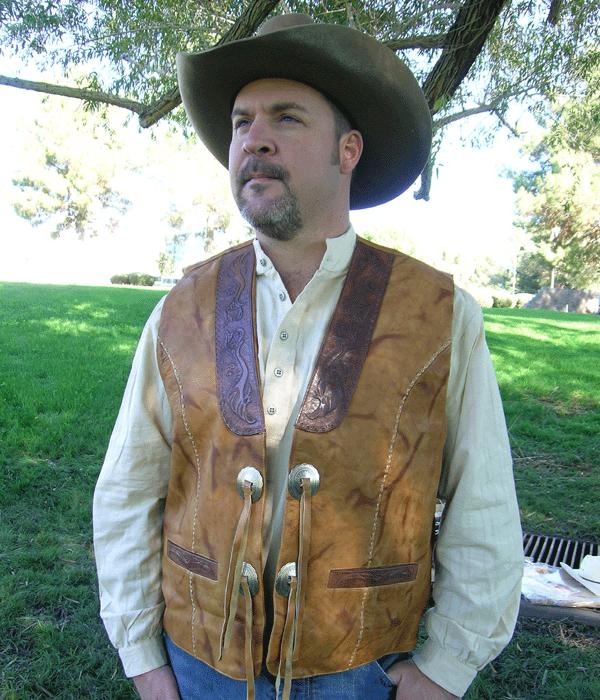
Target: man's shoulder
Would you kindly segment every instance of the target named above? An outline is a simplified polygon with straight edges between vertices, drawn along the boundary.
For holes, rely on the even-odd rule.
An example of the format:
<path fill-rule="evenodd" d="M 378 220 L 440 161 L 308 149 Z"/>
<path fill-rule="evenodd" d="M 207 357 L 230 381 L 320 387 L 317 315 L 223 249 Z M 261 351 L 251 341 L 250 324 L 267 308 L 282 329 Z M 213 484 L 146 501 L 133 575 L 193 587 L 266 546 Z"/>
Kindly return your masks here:
<path fill-rule="evenodd" d="M 357 237 L 360 242 L 376 250 L 393 255 L 397 264 L 409 266 L 416 272 L 419 272 L 432 281 L 437 281 L 443 284 L 444 286 L 453 285 L 453 280 L 452 275 L 436 268 L 420 260 L 398 250 L 393 248 L 387 247 L 361 237 Z"/>
<path fill-rule="evenodd" d="M 457 337 L 463 334 L 470 328 L 472 333 L 478 332 L 483 323 L 483 316 L 481 306 L 473 296 L 462 287 L 455 285 L 454 290 L 453 318 L 454 328 L 454 333 Z"/>
<path fill-rule="evenodd" d="M 168 314 L 173 308 L 177 309 L 183 304 L 187 303 L 198 296 L 203 294 L 202 290 L 210 289 L 215 283 L 221 260 L 226 256 L 245 249 L 253 250 L 252 240 L 228 248 L 209 258 L 184 268 L 182 277 L 165 297 L 163 310 Z"/>
<path fill-rule="evenodd" d="M 215 266 L 223 257 L 236 251 L 251 247 L 253 244 L 252 240 L 249 240 L 228 248 L 206 259 L 193 264 L 184 268 L 183 273 L 182 282 L 185 278 L 197 273 L 202 274 L 202 272 Z"/>

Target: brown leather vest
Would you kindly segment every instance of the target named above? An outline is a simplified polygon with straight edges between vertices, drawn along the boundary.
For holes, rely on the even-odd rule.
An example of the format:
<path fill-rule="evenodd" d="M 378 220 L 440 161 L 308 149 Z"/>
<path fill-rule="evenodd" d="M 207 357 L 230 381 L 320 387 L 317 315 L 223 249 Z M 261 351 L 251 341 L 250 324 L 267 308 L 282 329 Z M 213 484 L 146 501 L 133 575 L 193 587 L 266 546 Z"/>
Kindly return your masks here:
<path fill-rule="evenodd" d="M 336 672 L 361 665 L 390 652 L 412 650 L 430 589 L 432 525 L 445 436 L 445 400 L 450 358 L 453 288 L 451 278 L 411 258 L 359 239 L 336 310 L 327 332 L 295 426 L 289 469 L 303 462 L 317 467 L 321 485 L 310 501 L 310 538 L 302 590 L 302 619 L 293 666 L 294 678 Z M 237 679 L 245 679 L 244 640 L 247 607 L 238 604 L 230 646 L 219 661 L 219 638 L 224 618 L 225 585 L 234 535 L 243 502 L 235 487 L 239 470 L 250 464 L 265 474 L 265 437 L 254 325 L 254 246 L 245 243 L 191 269 L 165 300 L 159 331 L 158 360 L 174 418 L 171 476 L 164 519 L 163 589 L 166 605 L 163 626 L 176 644 L 223 673 Z M 270 640 L 262 640 L 265 621 L 263 585 L 252 599 L 252 661 L 257 674 L 263 659 L 263 643 L 268 644 L 267 665 L 271 673 L 277 673 L 288 606 L 287 598 L 274 592 L 274 621 Z M 287 494 L 277 570 L 299 558 L 300 501 Z M 264 568 L 262 546 L 265 495 L 251 505 L 245 560 L 261 573 Z"/>

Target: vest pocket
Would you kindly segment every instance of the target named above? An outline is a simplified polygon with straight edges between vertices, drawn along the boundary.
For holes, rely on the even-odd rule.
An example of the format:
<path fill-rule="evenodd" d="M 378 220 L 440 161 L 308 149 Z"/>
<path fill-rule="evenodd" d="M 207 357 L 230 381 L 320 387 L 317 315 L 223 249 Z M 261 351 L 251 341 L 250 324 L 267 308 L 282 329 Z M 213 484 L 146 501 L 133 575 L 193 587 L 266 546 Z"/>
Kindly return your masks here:
<path fill-rule="evenodd" d="M 176 564 L 197 575 L 216 581 L 218 580 L 218 563 L 214 560 L 186 549 L 168 540 L 167 549 L 167 557 Z"/>
<path fill-rule="evenodd" d="M 330 570 L 327 588 L 358 588 L 382 586 L 415 581 L 419 564 L 411 563 L 377 567 L 368 567 L 344 569 L 334 569 Z"/>

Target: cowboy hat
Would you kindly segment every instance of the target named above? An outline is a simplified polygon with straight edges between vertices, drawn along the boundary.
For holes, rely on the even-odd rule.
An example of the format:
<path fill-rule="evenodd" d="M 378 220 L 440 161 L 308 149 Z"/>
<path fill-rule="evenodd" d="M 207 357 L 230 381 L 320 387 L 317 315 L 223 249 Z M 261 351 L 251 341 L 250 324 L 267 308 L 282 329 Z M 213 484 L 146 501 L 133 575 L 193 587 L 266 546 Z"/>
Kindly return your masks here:
<path fill-rule="evenodd" d="M 432 135 L 431 116 L 425 97 L 412 73 L 394 52 L 371 37 L 346 26 L 315 23 L 307 15 L 287 14 L 271 18 L 259 30 L 256 36 L 228 43 L 200 53 L 181 52 L 177 56 L 177 73 L 182 101 L 193 126 L 209 150 L 227 168 L 231 134 L 231 108 L 238 93 L 247 83 L 266 78 L 282 78 L 304 83 L 319 91 L 336 105 L 363 136 L 364 150 L 352 180 L 350 202 L 351 209 L 371 207 L 394 198 L 407 189 L 419 175 L 428 160 Z"/>
<path fill-rule="evenodd" d="M 561 562 L 561 567 L 572 577 L 597 596 L 600 596 L 600 556 L 586 555 L 582 560 L 579 569 L 574 569 L 564 562 Z"/>

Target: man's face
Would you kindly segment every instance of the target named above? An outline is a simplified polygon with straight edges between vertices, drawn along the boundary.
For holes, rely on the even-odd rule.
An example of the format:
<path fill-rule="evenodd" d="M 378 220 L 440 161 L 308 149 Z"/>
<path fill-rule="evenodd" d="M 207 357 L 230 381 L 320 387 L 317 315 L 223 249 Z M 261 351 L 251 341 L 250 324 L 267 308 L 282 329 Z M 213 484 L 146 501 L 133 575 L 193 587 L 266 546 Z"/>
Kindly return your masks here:
<path fill-rule="evenodd" d="M 277 240 L 290 240 L 303 228 L 319 221 L 341 186 L 340 168 L 332 154 L 337 148 L 333 114 L 328 102 L 320 93 L 305 84 L 283 79 L 265 79 L 248 84 L 237 95 L 232 112 L 232 138 L 229 155 L 229 168 L 232 191 L 241 214 L 259 232 Z"/>

